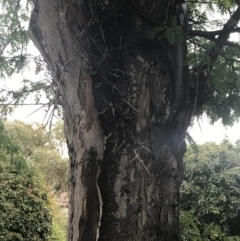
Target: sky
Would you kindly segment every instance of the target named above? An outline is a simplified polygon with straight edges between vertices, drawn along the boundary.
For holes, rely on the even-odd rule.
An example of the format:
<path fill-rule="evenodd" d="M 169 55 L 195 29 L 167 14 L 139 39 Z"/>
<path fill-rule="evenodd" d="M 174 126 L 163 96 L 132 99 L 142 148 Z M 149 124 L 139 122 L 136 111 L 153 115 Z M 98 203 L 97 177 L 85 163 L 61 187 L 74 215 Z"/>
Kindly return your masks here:
<path fill-rule="evenodd" d="M 211 125 L 210 122 L 209 118 L 205 115 L 199 120 L 195 120 L 193 126 L 189 127 L 189 132 L 190 134 L 197 143 L 202 144 L 202 143 L 212 141 L 212 142 L 221 143 L 223 139 L 227 138 L 228 139 L 233 143 L 240 139 L 240 123 L 236 123 L 231 127 L 224 127 L 221 122 L 220 120 L 215 123 L 213 124 L 215 125 Z"/>
<path fill-rule="evenodd" d="M 188 130 L 189 133 L 196 142 L 200 144 L 211 141 L 213 142 L 220 143 L 223 139 L 227 137 L 233 144 L 236 140 L 240 139 L 240 123 L 236 123 L 231 127 L 225 127 L 221 124 L 221 120 L 211 125 L 209 120 L 206 115 L 203 115 L 201 119 L 194 120 L 193 124 Z M 8 120 L 12 121 L 16 119 L 29 123 L 37 122 L 42 124 L 46 124 L 46 118 L 44 119 L 47 110 L 42 109 L 38 110 L 40 106 L 29 105 L 31 106 L 25 106 L 17 107 L 12 116 L 9 116 Z M 23 74 L 23 76 L 19 75 L 14 75 L 12 79 L 5 81 L 5 84 L 11 88 L 18 89 L 21 85 L 21 80 L 24 78 L 28 78 L 34 81 L 38 81 L 39 79 L 44 78 L 40 75 L 35 75 L 35 67 L 33 63 L 30 63 L 29 68 L 27 68 Z M 34 103 L 34 95 L 28 97 L 25 103 Z M 48 101 L 43 99 L 42 102 L 46 102 Z"/>
<path fill-rule="evenodd" d="M 240 123 L 236 123 L 231 127 L 225 127 L 221 124 L 221 120 L 217 122 L 213 125 L 210 124 L 210 120 L 204 115 L 201 119 L 195 120 L 193 125 L 188 129 L 189 133 L 196 142 L 200 144 L 211 141 L 213 142 L 220 143 L 223 139 L 227 137 L 233 144 L 236 140 L 240 139 Z M 15 119 L 21 120 L 21 121 L 29 123 L 37 122 L 42 124 L 44 121 L 44 117 L 46 112 L 44 110 L 40 110 L 32 114 L 31 113 L 37 110 L 38 106 L 24 106 L 16 109 L 13 115 L 7 119 L 11 121 Z"/>

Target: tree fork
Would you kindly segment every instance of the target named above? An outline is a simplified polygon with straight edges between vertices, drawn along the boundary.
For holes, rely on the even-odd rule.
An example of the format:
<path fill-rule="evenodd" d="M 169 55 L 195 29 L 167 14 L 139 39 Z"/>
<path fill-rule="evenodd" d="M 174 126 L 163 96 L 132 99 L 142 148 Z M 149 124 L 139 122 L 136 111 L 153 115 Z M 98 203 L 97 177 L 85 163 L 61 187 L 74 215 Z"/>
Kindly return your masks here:
<path fill-rule="evenodd" d="M 182 44 L 171 46 L 165 41 L 149 40 L 149 34 L 153 27 L 152 22 L 128 8 L 120 1 L 108 1 L 35 0 L 29 30 L 31 38 L 42 54 L 52 73 L 54 83 L 58 86 L 62 98 L 65 129 L 70 159 L 70 194 L 69 228 L 68 241 L 100 240 L 105 241 L 131 240 L 174 241 L 178 240 L 179 196 L 179 188 L 184 171 L 182 160 L 185 149 L 185 134 L 191 119 L 193 108 L 187 105 L 188 91 L 188 78 L 184 60 L 186 56 L 186 40 L 182 39 Z M 157 1 L 146 0 L 141 2 L 144 11 L 151 12 L 151 16 L 161 16 L 158 20 L 164 22 L 172 15 L 177 14 L 172 6 L 176 6 L 179 1 L 171 1 L 171 8 L 167 0 Z"/>

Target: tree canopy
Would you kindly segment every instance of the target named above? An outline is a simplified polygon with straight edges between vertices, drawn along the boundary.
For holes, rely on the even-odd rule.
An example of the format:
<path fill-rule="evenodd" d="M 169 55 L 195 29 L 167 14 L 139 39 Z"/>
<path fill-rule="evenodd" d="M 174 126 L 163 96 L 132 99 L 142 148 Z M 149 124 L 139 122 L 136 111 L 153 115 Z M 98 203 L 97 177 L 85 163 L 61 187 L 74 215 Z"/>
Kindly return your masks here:
<path fill-rule="evenodd" d="M 47 185 L 51 188 L 58 191 L 63 190 L 61 191 L 67 190 L 67 173 L 68 159 L 62 156 L 65 151 L 66 153 L 66 147 L 64 142 L 65 138 L 63 133 L 63 129 L 62 122 L 58 122 L 52 129 L 51 134 L 47 133 L 42 125 L 38 124 L 33 125 L 18 121 L 12 122 L 5 122 L 6 129 L 8 136 L 11 140 L 21 151 L 21 155 L 28 161 L 28 166 L 37 171 L 41 174 Z"/>
<path fill-rule="evenodd" d="M 49 199 L 42 183 L 36 177 L 34 178 L 33 174 L 29 169 L 25 160 L 21 154 L 20 150 L 17 146 L 13 144 L 5 131 L 2 123 L 1 123 L 0 134 L 1 138 L 0 139 L 1 144 L 0 153 L 0 207 L 1 211 L 0 226 L 0 240 L 16 240 L 20 241 L 27 240 L 49 240 L 52 223 L 52 216 L 50 210 Z"/>
<path fill-rule="evenodd" d="M 239 116 L 240 111 L 239 106 L 239 52 L 240 48 L 239 43 L 239 35 L 237 34 L 240 30 L 238 26 L 239 16 L 239 5 L 238 1 L 195 1 L 189 4 L 190 10 L 190 21 L 191 27 L 188 38 L 189 44 L 189 51 L 187 63 L 191 66 L 190 71 L 191 81 L 194 82 L 198 81 L 197 92 L 204 88 L 200 85 L 205 85 L 204 94 L 198 95 L 199 101 L 203 101 L 206 102 L 200 113 L 195 112 L 198 115 L 204 112 L 211 118 L 212 122 L 214 122 L 220 118 L 225 125 L 231 125 Z M 201 98 L 206 100 L 201 100 Z"/>
<path fill-rule="evenodd" d="M 31 172 L 35 179 L 40 179 L 42 184 L 44 184 L 44 188 L 48 195 L 48 200 L 49 202 L 48 209 L 51 210 L 52 217 L 51 232 L 49 241 L 55 240 L 62 241 L 66 240 L 66 234 L 67 216 L 61 211 L 61 207 L 57 206 L 57 198 L 59 193 L 68 191 L 68 182 L 67 178 L 68 170 L 67 166 L 68 166 L 67 158 L 62 156 L 66 153 L 65 139 L 63 132 L 63 123 L 60 121 L 55 124 L 50 133 L 47 133 L 43 126 L 37 123 L 35 124 L 29 124 L 19 121 L 15 121 L 11 122 L 5 122 L 5 135 L 8 139 L 8 143 L 12 143 L 17 149 L 19 154 L 27 167 Z"/>

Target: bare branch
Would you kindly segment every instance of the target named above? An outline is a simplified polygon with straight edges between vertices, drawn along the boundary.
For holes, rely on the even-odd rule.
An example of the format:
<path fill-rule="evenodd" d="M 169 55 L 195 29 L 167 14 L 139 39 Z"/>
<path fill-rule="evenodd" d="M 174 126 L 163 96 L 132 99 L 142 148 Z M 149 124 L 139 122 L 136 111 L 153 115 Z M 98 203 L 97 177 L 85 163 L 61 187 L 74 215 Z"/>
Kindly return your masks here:
<path fill-rule="evenodd" d="M 240 28 L 238 27 L 232 29 L 230 28 L 226 28 L 221 30 L 211 31 L 206 31 L 192 30 L 188 32 L 190 33 L 187 33 L 191 36 L 195 36 L 202 37 L 209 39 L 215 39 L 216 36 L 222 34 L 229 33 L 227 34 L 234 33 L 240 33 Z"/>
<path fill-rule="evenodd" d="M 200 3 L 203 4 L 218 4 L 214 2 L 203 1 L 201 2 Z M 200 1 L 188 1 L 188 3 L 199 3 L 199 2 Z"/>
<path fill-rule="evenodd" d="M 222 44 L 227 46 L 236 48 L 240 49 L 240 45 L 234 42 L 227 41 L 215 40 L 218 42 Z"/>
<path fill-rule="evenodd" d="M 209 40 L 213 42 L 217 42 L 226 46 L 232 47 L 240 49 L 240 45 L 237 43 L 229 41 L 224 41 L 217 38 L 210 36 L 212 35 L 207 36 L 207 33 L 204 37 L 204 38 Z M 206 33 L 208 32 L 203 32 Z M 203 37 L 202 35 L 201 37 Z"/>

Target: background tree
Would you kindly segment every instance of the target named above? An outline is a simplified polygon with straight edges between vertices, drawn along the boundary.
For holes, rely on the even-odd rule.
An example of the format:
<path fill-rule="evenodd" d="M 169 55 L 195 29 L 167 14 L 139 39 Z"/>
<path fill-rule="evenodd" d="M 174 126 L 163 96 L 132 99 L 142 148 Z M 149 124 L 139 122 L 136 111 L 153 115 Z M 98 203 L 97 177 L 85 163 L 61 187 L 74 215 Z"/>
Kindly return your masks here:
<path fill-rule="evenodd" d="M 1 239 L 6 240 L 46 240 L 51 241 L 55 240 L 62 241 L 66 241 L 66 234 L 67 216 L 61 212 L 60 208 L 57 204 L 57 199 L 52 197 L 58 192 L 67 191 L 66 181 L 67 173 L 67 161 L 62 158 L 49 140 L 61 143 L 61 139 L 58 140 L 46 134 L 40 126 L 34 126 L 17 121 L 12 122 L 5 122 L 7 127 L 5 130 L 2 122 L 0 128 L 0 140 L 1 144 L 0 157 L 0 165 L 1 169 L 0 176 L 2 210 L 1 213 L 3 217 L 0 222 L 2 226 Z M 58 137 L 60 138 L 61 123 L 58 123 L 57 128 Z M 23 232 L 28 232 L 28 236 Z M 57 168 L 53 168 L 54 164 Z M 53 128 L 53 133 L 56 131 Z"/>
<path fill-rule="evenodd" d="M 27 160 L 28 167 L 36 178 L 40 178 L 45 185 L 45 188 L 48 193 L 48 199 L 50 200 L 50 204 L 49 208 L 52 213 L 52 221 L 50 241 L 56 240 L 61 241 L 66 241 L 66 235 L 67 217 L 56 204 L 58 195 L 59 193 L 68 191 L 68 159 L 62 156 L 66 150 L 66 146 L 64 145 L 63 124 L 61 121 L 57 122 L 52 128 L 51 132 L 47 133 L 43 125 L 37 124 L 29 124 L 19 121 L 15 121 L 13 122 L 5 122 L 6 129 L 8 137 L 19 149 L 24 160 Z"/>
<path fill-rule="evenodd" d="M 29 166 L 36 171 L 41 174 L 45 181 L 48 186 L 55 191 L 64 191 L 68 190 L 67 170 L 68 168 L 68 159 L 63 157 L 60 153 L 64 153 L 66 148 L 63 143 L 64 138 L 63 133 L 63 126 L 62 122 L 59 122 L 52 128 L 51 135 L 46 132 L 44 127 L 39 124 L 30 125 L 20 121 L 15 121 L 13 122 L 6 122 L 5 124 L 8 135 L 12 143 L 19 147 L 23 156 L 27 161 Z"/>
<path fill-rule="evenodd" d="M 240 220 L 240 187 L 239 189 L 240 178 L 239 174 L 240 168 L 240 145 L 239 141 L 234 145 L 227 140 L 225 140 L 219 145 L 212 143 L 208 143 L 198 146 L 199 152 L 197 156 L 193 150 L 189 149 L 185 158 L 185 165 L 186 167 L 185 178 L 182 185 L 182 197 L 181 201 L 182 213 L 181 223 L 183 228 L 182 233 L 182 240 L 199 240 L 203 241 L 212 240 L 240 240 L 240 234 L 238 224 Z"/>
<path fill-rule="evenodd" d="M 40 181 L 34 180 L 32 173 L 28 169 L 25 161 L 20 153 L 18 148 L 11 142 L 4 130 L 2 123 L 1 123 L 0 134 L 1 138 L 0 140 L 1 144 L 0 155 L 0 204 L 1 213 L 0 224 L 0 239 L 8 241 L 16 240 L 20 241 L 35 240 L 49 240 L 51 232 L 52 218 L 50 211 L 48 197 Z"/>
<path fill-rule="evenodd" d="M 52 85 L 56 94 L 54 105 L 62 104 L 66 135 L 70 159 L 70 211 L 68 240 L 162 240 L 166 241 L 178 240 L 179 190 L 184 171 L 182 160 L 185 150 L 185 137 L 192 118 L 200 115 L 205 111 L 214 121 L 221 118 L 225 124 L 231 124 L 239 115 L 239 74 L 236 70 L 239 64 L 237 56 L 239 45 L 228 40 L 231 34 L 239 31 L 238 24 L 240 17 L 239 1 L 188 1 L 188 17 L 186 2 L 177 0 L 144 0 L 140 2 L 116 0 L 111 1 L 69 0 L 34 0 L 29 30 L 30 36 L 42 54 L 52 75 Z M 211 19 L 211 14 L 217 11 L 226 15 L 228 21 Z M 207 31 L 210 26 L 217 26 L 216 31 Z"/>
<path fill-rule="evenodd" d="M 32 176 L 28 174 L 19 174 L 13 167 L 5 166 L 1 164 L 0 181 L 1 216 L 0 221 L 0 239 L 9 241 L 16 240 L 48 240 L 51 232 L 52 218 L 50 212 L 46 191 L 34 181 Z"/>

